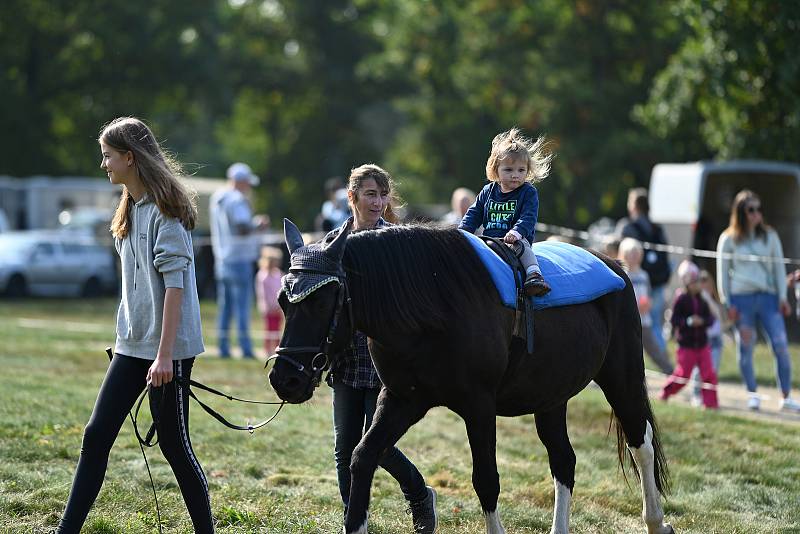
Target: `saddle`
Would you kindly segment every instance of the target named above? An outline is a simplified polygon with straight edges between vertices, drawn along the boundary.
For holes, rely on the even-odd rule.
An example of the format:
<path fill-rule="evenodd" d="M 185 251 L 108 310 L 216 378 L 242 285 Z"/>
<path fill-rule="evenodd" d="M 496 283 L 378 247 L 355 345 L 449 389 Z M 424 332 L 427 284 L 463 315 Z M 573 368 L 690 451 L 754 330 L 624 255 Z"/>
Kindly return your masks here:
<path fill-rule="evenodd" d="M 528 297 L 524 292 L 525 269 L 520 260 L 512 248 L 506 245 L 502 239 L 481 235 L 479 238 L 500 258 L 511 268 L 516 287 L 516 312 L 512 336 L 524 340 L 527 354 L 533 354 L 534 326 L 534 314 L 533 297 Z"/>

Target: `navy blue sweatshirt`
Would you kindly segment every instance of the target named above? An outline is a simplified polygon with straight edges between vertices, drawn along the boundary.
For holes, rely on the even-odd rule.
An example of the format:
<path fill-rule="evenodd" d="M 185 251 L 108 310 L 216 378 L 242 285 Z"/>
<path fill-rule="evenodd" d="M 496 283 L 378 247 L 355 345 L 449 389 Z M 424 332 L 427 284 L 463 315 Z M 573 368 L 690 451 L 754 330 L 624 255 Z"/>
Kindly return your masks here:
<path fill-rule="evenodd" d="M 499 183 L 489 182 L 477 196 L 475 203 L 470 207 L 460 223 L 459 228 L 474 233 L 482 224 L 484 228 L 483 235 L 502 239 L 512 228 L 532 244 L 534 239 L 539 205 L 538 192 L 534 186 L 527 182 L 511 192 L 502 193 Z"/>

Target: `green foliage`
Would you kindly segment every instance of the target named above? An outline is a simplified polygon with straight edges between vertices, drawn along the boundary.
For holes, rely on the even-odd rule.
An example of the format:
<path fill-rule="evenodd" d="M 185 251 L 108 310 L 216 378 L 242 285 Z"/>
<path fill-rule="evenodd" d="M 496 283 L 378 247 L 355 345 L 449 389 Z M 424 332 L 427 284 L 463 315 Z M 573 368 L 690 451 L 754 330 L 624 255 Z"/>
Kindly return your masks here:
<path fill-rule="evenodd" d="M 552 176 L 542 184 L 541 219 L 581 227 L 602 215 L 622 215 L 626 188 L 646 183 L 653 163 L 715 157 L 796 158 L 800 105 L 795 88 L 800 66 L 800 8 L 797 3 L 744 0 L 641 2 L 542 0 L 304 0 L 202 0 L 190 3 L 156 0 L 147 3 L 70 1 L 10 0 L 0 3 L 0 99 L 4 108 L 0 147 L 0 175 L 99 175 L 96 135 L 104 123 L 119 115 L 136 115 L 148 120 L 168 147 L 198 176 L 221 176 L 232 161 L 246 160 L 263 179 L 256 203 L 276 220 L 287 215 L 309 227 L 323 199 L 323 181 L 371 160 L 387 167 L 401 183 L 400 193 L 412 203 L 446 203 L 455 186 L 482 187 L 490 138 L 516 124 L 532 136 L 547 134 L 555 143 L 557 155 Z"/>
<path fill-rule="evenodd" d="M 657 135 L 670 142 L 691 130 L 698 136 L 697 154 L 709 153 L 721 158 L 757 158 L 796 161 L 800 130 L 800 96 L 797 91 L 797 81 L 800 77 L 800 6 L 795 2 L 763 2 L 756 0 L 719 0 L 698 2 L 685 0 L 676 4 L 675 14 L 688 25 L 690 32 L 665 69 L 655 78 L 648 102 L 635 110 L 637 117 Z"/>

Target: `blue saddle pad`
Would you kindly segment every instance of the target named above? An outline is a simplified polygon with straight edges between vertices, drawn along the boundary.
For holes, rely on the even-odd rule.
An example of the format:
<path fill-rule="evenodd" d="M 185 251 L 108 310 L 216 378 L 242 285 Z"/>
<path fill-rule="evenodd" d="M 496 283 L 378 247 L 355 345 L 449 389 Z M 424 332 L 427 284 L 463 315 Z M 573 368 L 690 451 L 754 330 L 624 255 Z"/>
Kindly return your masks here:
<path fill-rule="evenodd" d="M 584 249 L 567 243 L 546 241 L 534 243 L 532 248 L 538 260 L 543 276 L 553 289 L 546 296 L 533 298 L 534 309 L 539 309 L 587 302 L 613 291 L 622 290 L 625 286 L 625 281 L 593 254 Z M 511 267 L 492 251 L 482 239 L 468 232 L 462 231 L 472 245 L 489 272 L 504 305 L 516 310 L 516 285 Z"/>

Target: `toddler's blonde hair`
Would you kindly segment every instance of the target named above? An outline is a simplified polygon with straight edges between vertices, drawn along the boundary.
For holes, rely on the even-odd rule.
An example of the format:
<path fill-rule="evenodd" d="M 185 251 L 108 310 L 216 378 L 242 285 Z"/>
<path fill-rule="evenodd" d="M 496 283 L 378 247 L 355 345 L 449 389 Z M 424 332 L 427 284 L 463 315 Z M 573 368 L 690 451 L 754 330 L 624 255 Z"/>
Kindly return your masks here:
<path fill-rule="evenodd" d="M 535 142 L 528 138 L 523 136 L 519 128 L 514 127 L 507 131 L 496 135 L 492 141 L 492 146 L 486 166 L 486 176 L 489 181 L 499 182 L 497 171 L 499 163 L 507 158 L 524 160 L 527 164 L 528 172 L 526 180 L 532 183 L 538 183 L 548 176 L 551 168 L 551 162 L 554 156 L 551 150 L 551 143 L 543 136 L 538 137 Z"/>
<path fill-rule="evenodd" d="M 626 237 L 619 242 L 618 253 L 618 258 L 627 262 L 626 257 L 635 254 L 641 260 L 644 254 L 644 250 L 642 244 L 634 238 Z"/>

